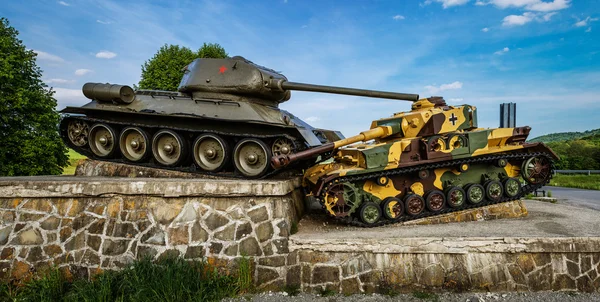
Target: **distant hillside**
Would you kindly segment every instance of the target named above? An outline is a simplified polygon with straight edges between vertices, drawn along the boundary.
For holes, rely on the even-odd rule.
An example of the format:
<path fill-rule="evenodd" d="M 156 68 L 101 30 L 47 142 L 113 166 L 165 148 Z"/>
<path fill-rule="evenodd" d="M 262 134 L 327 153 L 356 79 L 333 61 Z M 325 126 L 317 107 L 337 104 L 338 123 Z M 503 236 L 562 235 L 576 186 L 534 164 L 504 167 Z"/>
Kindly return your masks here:
<path fill-rule="evenodd" d="M 529 142 L 545 142 L 543 143 L 556 142 L 565 141 L 579 139 L 585 137 L 600 135 L 600 129 L 593 129 L 595 130 L 590 130 L 582 132 L 570 132 L 554 133 L 541 136 L 534 138 L 529 140 Z"/>

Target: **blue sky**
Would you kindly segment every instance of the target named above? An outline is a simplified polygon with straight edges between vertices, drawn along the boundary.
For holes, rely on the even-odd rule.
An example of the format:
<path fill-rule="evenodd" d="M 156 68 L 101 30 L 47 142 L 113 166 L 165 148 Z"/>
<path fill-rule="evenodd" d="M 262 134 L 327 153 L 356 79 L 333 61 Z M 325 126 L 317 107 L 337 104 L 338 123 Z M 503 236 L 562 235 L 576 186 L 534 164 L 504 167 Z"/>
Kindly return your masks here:
<path fill-rule="evenodd" d="M 393 1 L 364 0 L 350 1 L 251 0 L 239 1 L 226 0 L 184 1 L 4 0 L 0 6 L 0 16 L 8 17 L 27 47 L 38 52 L 38 63 L 44 71 L 44 80 L 55 89 L 60 109 L 67 105 L 78 106 L 87 102 L 79 90 L 85 82 L 107 82 L 131 85 L 138 82 L 142 64 L 164 44 L 178 44 L 196 50 L 205 42 L 220 43 L 230 55 L 241 55 L 257 63 L 282 72 L 291 81 L 415 93 L 423 96 L 442 95 L 450 105 L 471 104 L 478 107 L 480 127 L 498 127 L 499 103 L 517 102 L 517 125 L 533 127 L 531 137 L 553 132 L 581 131 L 600 127 L 600 0 L 447 0 Z M 347 137 L 370 127 L 370 122 L 410 108 L 409 102 L 298 92 L 292 92 L 292 100 L 280 105 L 315 126 L 341 130 Z"/>

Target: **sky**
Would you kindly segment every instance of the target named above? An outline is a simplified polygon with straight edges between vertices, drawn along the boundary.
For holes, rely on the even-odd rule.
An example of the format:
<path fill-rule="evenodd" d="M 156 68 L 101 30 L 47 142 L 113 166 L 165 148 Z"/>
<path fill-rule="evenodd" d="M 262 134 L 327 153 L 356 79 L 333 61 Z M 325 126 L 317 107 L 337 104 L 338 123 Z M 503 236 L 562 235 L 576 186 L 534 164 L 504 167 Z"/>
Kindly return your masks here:
<path fill-rule="evenodd" d="M 132 85 L 139 82 L 142 65 L 164 44 L 176 44 L 196 50 L 204 43 L 219 43 L 231 56 L 240 55 L 256 63 L 282 72 L 290 81 L 420 94 L 421 97 L 443 96 L 449 105 L 471 104 L 478 107 L 480 127 L 499 127 L 499 103 L 512 102 L 517 103 L 517 126 L 532 126 L 530 138 L 553 132 L 578 131 L 600 128 L 600 0 L 396 0 L 392 1 L 374 0 L 339 1 L 283 0 L 116 1 L 74 0 L 4 0 L 0 5 L 0 17 L 6 17 L 19 32 L 24 44 L 38 54 L 37 63 L 42 68 L 44 81 L 55 90 L 59 109 L 69 106 L 81 106 L 89 101 L 80 92 L 85 82 L 103 82 Z M 388 117 L 397 112 L 410 110 L 410 102 L 292 91 L 292 98 L 279 106 L 317 127 L 339 130 L 348 137 L 369 128 L 372 120 Z"/>

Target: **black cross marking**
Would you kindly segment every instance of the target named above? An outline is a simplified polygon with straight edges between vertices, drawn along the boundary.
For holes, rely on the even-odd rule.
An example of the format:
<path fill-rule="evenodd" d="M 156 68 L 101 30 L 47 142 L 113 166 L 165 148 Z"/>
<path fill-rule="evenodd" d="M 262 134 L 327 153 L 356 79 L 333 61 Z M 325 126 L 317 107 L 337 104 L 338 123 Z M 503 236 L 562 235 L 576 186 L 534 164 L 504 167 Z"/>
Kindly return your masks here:
<path fill-rule="evenodd" d="M 456 114 L 452 113 L 450 118 L 449 119 L 450 122 L 451 120 L 453 127 L 458 119 L 455 115 Z"/>

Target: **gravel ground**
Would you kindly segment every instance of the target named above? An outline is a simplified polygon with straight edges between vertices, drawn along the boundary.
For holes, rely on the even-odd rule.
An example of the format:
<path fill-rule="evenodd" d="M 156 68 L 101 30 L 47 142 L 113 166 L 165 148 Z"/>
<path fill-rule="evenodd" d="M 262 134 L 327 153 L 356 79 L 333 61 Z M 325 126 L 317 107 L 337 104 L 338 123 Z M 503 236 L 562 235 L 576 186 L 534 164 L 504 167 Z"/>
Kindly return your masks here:
<path fill-rule="evenodd" d="M 274 302 L 278 301 L 301 302 L 331 302 L 338 301 L 361 302 L 374 301 L 378 302 L 399 301 L 426 302 L 430 301 L 435 302 L 460 302 L 476 302 L 515 301 L 519 302 L 532 301 L 564 302 L 573 301 L 600 301 L 600 293 L 556 292 L 500 293 L 451 293 L 429 294 L 401 294 L 393 296 L 389 296 L 376 294 L 359 294 L 348 296 L 336 295 L 324 297 L 319 295 L 311 294 L 300 294 L 292 296 L 285 292 L 266 292 L 252 295 L 249 295 L 234 299 L 225 299 L 224 302 L 234 302 L 259 301 Z"/>

